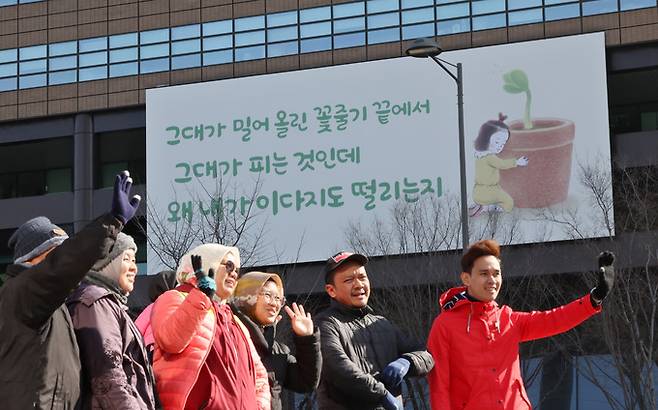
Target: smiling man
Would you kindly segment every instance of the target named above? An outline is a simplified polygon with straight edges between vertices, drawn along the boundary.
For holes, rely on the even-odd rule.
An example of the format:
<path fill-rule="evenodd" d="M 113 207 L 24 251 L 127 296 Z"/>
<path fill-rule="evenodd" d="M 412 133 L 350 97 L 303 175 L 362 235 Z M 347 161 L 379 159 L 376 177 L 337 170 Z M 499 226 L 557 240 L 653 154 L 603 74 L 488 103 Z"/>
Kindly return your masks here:
<path fill-rule="evenodd" d="M 597 286 L 587 295 L 566 305 L 546 311 L 520 312 L 513 311 L 509 306 L 500 306 L 495 302 L 502 285 L 500 250 L 498 243 L 492 240 L 484 240 L 471 245 L 461 259 L 462 268 L 461 279 L 464 286 L 452 288 L 440 296 L 441 313 L 435 320 L 428 339 L 428 348 L 437 365 L 430 373 L 429 378 L 431 404 L 433 410 L 478 409 L 524 410 L 532 408 L 524 388 L 519 365 L 519 343 L 551 336 L 568 331 L 601 310 L 601 304 L 611 289 L 614 281 L 614 254 L 604 251 L 598 256 L 599 278 Z"/>
<path fill-rule="evenodd" d="M 402 403 L 399 398 L 403 379 L 408 376 L 424 376 L 434 367 L 432 358 L 419 342 L 411 339 L 383 316 L 375 315 L 368 304 L 371 289 L 365 266 L 368 260 L 365 256 L 348 252 L 340 252 L 327 260 L 325 267 L 325 290 L 332 299 L 330 307 L 318 316 L 317 322 L 320 329 L 323 364 L 318 399 L 320 409 L 402 409 Z"/>

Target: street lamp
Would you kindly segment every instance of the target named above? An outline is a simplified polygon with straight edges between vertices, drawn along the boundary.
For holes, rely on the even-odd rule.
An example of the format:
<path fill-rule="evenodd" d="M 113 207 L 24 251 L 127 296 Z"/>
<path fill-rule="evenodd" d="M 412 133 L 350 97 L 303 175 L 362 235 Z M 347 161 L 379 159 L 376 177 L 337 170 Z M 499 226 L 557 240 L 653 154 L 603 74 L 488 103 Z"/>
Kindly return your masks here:
<path fill-rule="evenodd" d="M 431 38 L 423 38 L 413 41 L 410 47 L 406 49 L 405 55 L 418 58 L 425 58 L 429 57 L 437 63 L 457 84 L 457 95 L 458 117 L 460 165 L 461 211 L 462 244 L 464 252 L 469 244 L 468 214 L 466 181 L 465 160 L 464 124 L 463 101 L 463 88 L 462 67 L 462 63 L 453 64 L 437 57 L 442 51 L 439 45 Z M 456 69 L 456 75 L 446 66 L 447 65 Z"/>

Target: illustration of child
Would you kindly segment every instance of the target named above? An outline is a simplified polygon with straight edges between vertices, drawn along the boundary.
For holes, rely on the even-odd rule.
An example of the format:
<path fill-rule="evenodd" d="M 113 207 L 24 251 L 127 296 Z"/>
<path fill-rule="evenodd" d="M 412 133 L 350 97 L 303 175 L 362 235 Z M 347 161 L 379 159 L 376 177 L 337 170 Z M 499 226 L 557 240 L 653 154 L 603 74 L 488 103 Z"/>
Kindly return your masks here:
<path fill-rule="evenodd" d="M 474 142 L 475 152 L 475 182 L 473 190 L 473 199 L 475 203 L 469 207 L 469 216 L 474 217 L 483 212 L 509 212 L 513 209 L 514 203 L 513 198 L 499 185 L 501 169 L 510 169 L 518 166 L 523 167 L 528 166 L 528 158 L 524 156 L 518 158 L 502 159 L 497 156 L 503 149 L 509 138 L 510 132 L 508 126 L 503 122 L 507 117 L 499 112 L 499 119 L 487 121 L 481 126 L 478 136 Z"/>

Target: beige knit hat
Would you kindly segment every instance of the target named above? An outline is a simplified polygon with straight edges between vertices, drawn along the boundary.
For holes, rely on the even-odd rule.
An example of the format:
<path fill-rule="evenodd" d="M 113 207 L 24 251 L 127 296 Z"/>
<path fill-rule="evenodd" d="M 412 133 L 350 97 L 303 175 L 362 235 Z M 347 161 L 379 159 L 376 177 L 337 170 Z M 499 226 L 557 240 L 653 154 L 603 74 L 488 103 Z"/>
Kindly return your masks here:
<path fill-rule="evenodd" d="M 284 290 L 282 281 L 278 274 L 254 271 L 246 274 L 239 278 L 234 292 L 232 301 L 239 309 L 249 311 L 256 303 L 260 291 L 263 286 L 268 280 L 272 280 L 276 285 L 283 297 L 284 293 Z"/>
<path fill-rule="evenodd" d="M 233 254 L 239 261 L 240 255 L 238 248 L 216 244 L 203 244 L 194 248 L 181 257 L 176 273 L 176 277 L 179 284 L 183 284 L 195 279 L 194 270 L 191 261 L 191 255 L 197 255 L 202 257 L 202 269 L 208 274 L 210 269 L 217 271 L 221 262 L 228 253 Z"/>

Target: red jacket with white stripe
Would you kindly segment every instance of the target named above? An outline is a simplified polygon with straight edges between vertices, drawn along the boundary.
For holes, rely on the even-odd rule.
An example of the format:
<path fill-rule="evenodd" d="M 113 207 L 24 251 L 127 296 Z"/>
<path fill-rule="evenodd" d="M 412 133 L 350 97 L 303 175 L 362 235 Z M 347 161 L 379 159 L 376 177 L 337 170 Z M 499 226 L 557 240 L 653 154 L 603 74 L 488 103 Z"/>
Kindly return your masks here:
<path fill-rule="evenodd" d="M 589 294 L 566 305 L 545 311 L 515 312 L 508 305 L 500 306 L 495 302 L 474 302 L 464 297 L 465 287 L 457 287 L 446 291 L 440 298 L 441 312 L 435 320 L 428 338 L 428 349 L 435 361 L 435 366 L 429 375 L 429 382 L 432 410 L 526 410 L 532 408 L 522 381 L 519 360 L 519 343 L 547 337 L 566 332 L 600 311 L 601 307 L 592 307 Z"/>

